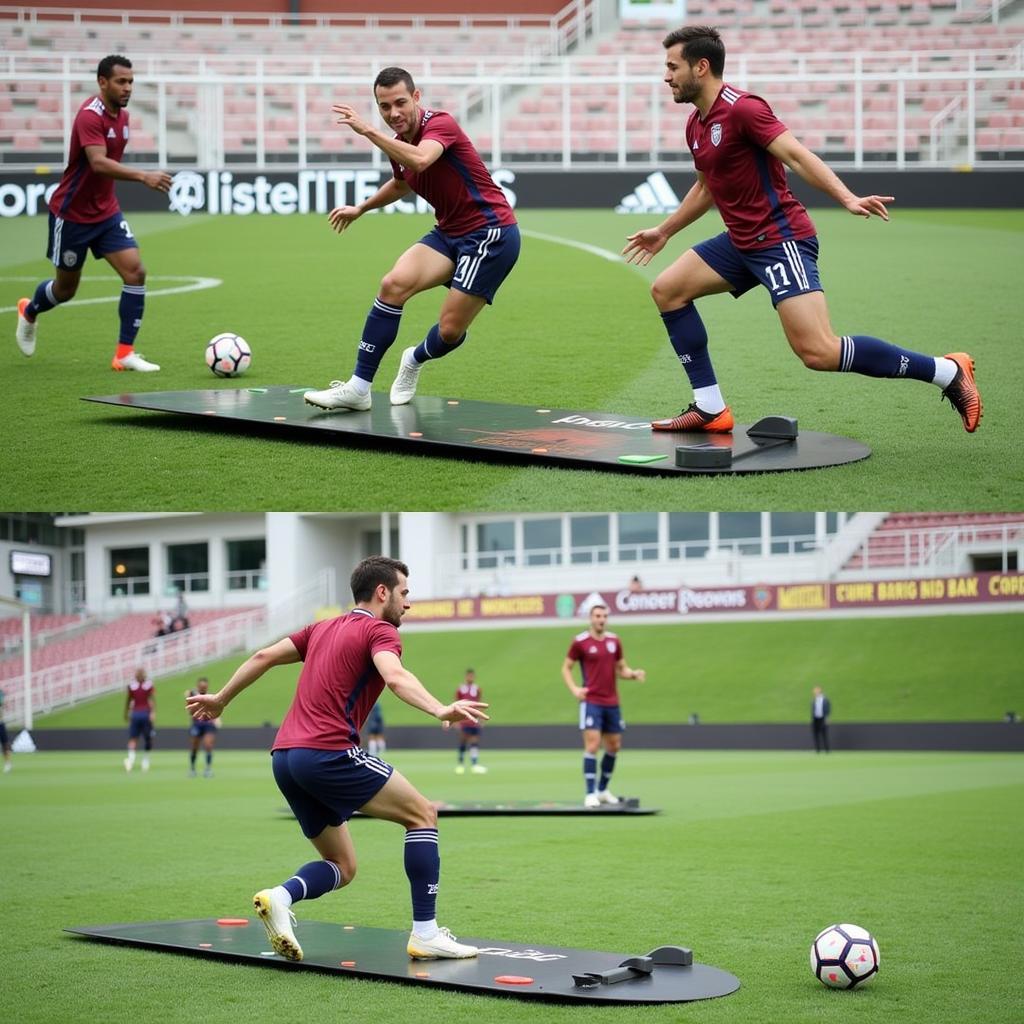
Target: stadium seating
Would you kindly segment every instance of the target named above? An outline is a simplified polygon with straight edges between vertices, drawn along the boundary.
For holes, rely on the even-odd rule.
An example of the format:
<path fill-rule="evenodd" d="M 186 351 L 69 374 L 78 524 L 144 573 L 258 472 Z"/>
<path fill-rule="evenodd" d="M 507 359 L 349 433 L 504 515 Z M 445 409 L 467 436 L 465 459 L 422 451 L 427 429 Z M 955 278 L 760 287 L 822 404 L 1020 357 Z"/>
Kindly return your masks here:
<path fill-rule="evenodd" d="M 154 612 L 131 613 L 95 627 L 67 639 L 55 641 L 33 651 L 33 670 L 37 671 L 67 662 L 76 661 L 130 646 L 152 638 L 154 646 L 160 642 L 155 636 Z M 190 626 L 194 627 L 249 610 L 245 607 L 223 610 L 196 610 L 189 613 Z M 22 666 L 21 659 L 14 657 L 0 662 L 0 680 L 21 676 Z M 41 619 L 59 619 L 78 620 L 78 616 L 40 616 Z M 5 630 L 9 629 L 10 619 L 2 619 L 0 625 Z"/>
<path fill-rule="evenodd" d="M 994 545 L 998 551 L 1006 543 L 1024 543 L 1024 515 L 1017 513 L 893 513 L 888 516 L 857 550 L 843 567 L 847 570 L 921 566 L 944 546 L 955 541 L 975 549 L 979 545 Z"/>
<path fill-rule="evenodd" d="M 101 28 L 105 49 L 131 53 L 139 79 L 132 105 L 132 158 L 153 159 L 157 152 L 161 103 L 166 103 L 167 157 L 177 163 L 199 159 L 198 135 L 212 123 L 219 127 L 225 162 L 296 161 L 300 151 L 300 105 L 304 105 L 306 161 L 369 159 L 366 144 L 331 124 L 330 103 L 341 97 L 332 79 L 366 80 L 401 53 L 401 62 L 425 82 L 425 101 L 470 122 L 480 149 L 482 132 L 490 136 L 489 82 L 504 74 L 522 80 L 505 88 L 502 101 L 502 159 L 506 162 L 561 159 L 564 116 L 574 155 L 616 160 L 622 147 L 628 160 L 687 160 L 681 149 L 682 121 L 658 75 L 666 23 L 623 21 L 563 60 L 566 41 L 540 19 L 492 24 L 495 14 L 473 20 L 437 17 L 415 26 L 416 46 L 410 51 L 411 16 L 368 15 L 320 24 L 260 24 L 261 17 L 117 15 Z M 723 30 L 729 50 L 729 80 L 768 97 L 779 116 L 800 138 L 833 160 L 894 160 L 957 163 L 1024 158 L 1024 92 L 1019 71 L 1024 32 L 1024 12 L 1008 11 L 997 25 L 990 22 L 991 4 L 978 0 L 821 0 L 690 0 L 687 21 L 708 20 Z M 0 8 L 0 40 L 21 68 L 37 69 L 39 76 L 0 81 L 0 160 L 25 162 L 33 155 L 54 161 L 64 147 L 63 111 L 77 106 L 78 91 L 65 97 L 62 82 L 41 80 L 66 69 L 88 81 L 98 28 L 39 10 L 34 21 L 3 17 Z M 960 76 L 971 71 L 1017 71 L 1013 78 L 975 79 L 975 151 L 969 150 L 967 84 Z M 198 83 L 212 74 L 234 82 L 223 86 L 222 113 L 211 109 L 211 92 Z M 905 73 L 904 87 L 902 137 L 898 129 L 896 71 Z M 630 76 L 629 85 L 585 82 L 596 76 Z M 846 79 L 812 84 L 799 75 L 838 74 Z M 159 74 L 192 80 L 167 82 L 162 100 L 154 81 Z M 565 79 L 566 85 L 529 81 L 537 72 Z M 857 135 L 858 101 L 862 133 Z"/>

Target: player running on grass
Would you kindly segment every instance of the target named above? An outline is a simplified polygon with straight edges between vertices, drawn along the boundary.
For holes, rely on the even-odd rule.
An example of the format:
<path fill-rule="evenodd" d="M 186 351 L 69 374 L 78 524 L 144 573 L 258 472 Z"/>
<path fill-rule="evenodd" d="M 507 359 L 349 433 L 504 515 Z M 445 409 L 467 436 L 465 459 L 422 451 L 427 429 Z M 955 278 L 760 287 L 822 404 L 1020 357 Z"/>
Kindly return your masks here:
<path fill-rule="evenodd" d="M 289 960 L 302 960 L 303 952 L 293 932 L 291 906 L 300 900 L 316 898 L 351 882 L 357 868 L 355 851 L 346 822 L 355 811 L 401 824 L 406 829 L 404 857 L 412 894 L 413 924 L 406 951 L 414 959 L 475 957 L 477 948 L 458 943 L 448 930 L 437 926 L 435 911 L 439 877 L 437 810 L 392 766 L 359 748 L 359 733 L 368 714 L 386 685 L 402 700 L 445 724 L 486 719 L 483 703 L 467 700 L 442 705 L 402 663 L 398 628 L 408 607 L 407 567 L 401 562 L 377 555 L 359 563 L 350 577 L 355 607 L 350 613 L 314 624 L 250 656 L 217 694 L 192 694 L 185 704 L 195 720 L 215 720 L 235 696 L 274 666 L 303 661 L 293 701 L 271 748 L 274 779 L 321 859 L 305 864 L 281 885 L 256 892 L 253 902 L 275 951 Z"/>
<path fill-rule="evenodd" d="M 38 316 L 69 300 L 76 294 L 87 252 L 106 259 L 124 281 L 119 304 L 120 336 L 111 365 L 114 370 L 157 371 L 161 368 L 133 350 L 144 312 L 146 271 L 140 259 L 138 244 L 118 205 L 114 189 L 114 180 L 137 181 L 157 191 L 168 192 L 171 184 L 170 174 L 124 167 L 120 162 L 129 139 L 129 116 L 125 109 L 130 99 L 134 80 L 131 62 L 124 56 L 112 55 L 101 60 L 97 68 L 98 93 L 81 105 L 72 127 L 68 164 L 49 204 L 48 258 L 56 268 L 55 277 L 39 284 L 32 299 L 22 298 L 18 304 L 17 344 L 26 357 L 35 353 Z"/>
<path fill-rule="evenodd" d="M 392 67 L 381 70 L 374 83 L 374 96 L 382 118 L 396 134 L 392 137 L 361 120 L 350 105 L 333 105 L 339 123 L 366 138 L 389 157 L 394 176 L 361 205 L 337 207 L 329 214 L 331 226 L 340 233 L 366 212 L 386 206 L 415 191 L 435 208 L 437 223 L 434 229 L 402 254 L 381 282 L 381 289 L 367 317 L 357 352 L 354 372 L 347 381 L 333 381 L 327 390 L 306 392 L 305 401 L 322 409 L 364 411 L 371 408 L 370 387 L 383 357 L 397 336 L 404 304 L 416 294 L 443 284 L 451 289 L 442 304 L 439 319 L 419 345 L 405 349 L 390 394 L 391 405 L 404 405 L 413 399 L 422 365 L 456 350 L 466 339 L 468 328 L 511 271 L 520 251 L 520 234 L 511 206 L 488 172 L 471 141 L 449 113 L 420 107 L 420 94 L 407 70 Z"/>
<path fill-rule="evenodd" d="M 835 336 L 817 270 L 818 243 L 813 222 L 787 186 L 784 165 L 858 216 L 888 218 L 886 206 L 893 196 L 854 196 L 826 164 L 796 140 L 761 98 L 722 82 L 726 50 L 716 29 L 690 26 L 670 33 L 662 42 L 667 52 L 665 79 L 676 103 L 692 103 L 696 108 L 686 124 L 686 141 L 694 160 L 698 179 L 677 209 L 657 227 L 629 234 L 623 253 L 628 262 L 645 266 L 670 238 L 716 206 L 728 230 L 688 250 L 656 278 L 651 291 L 673 346 L 694 390 L 694 401 L 676 417 L 651 423 L 655 430 L 730 432 L 734 419 L 722 396 L 708 352 L 706 330 L 693 302 L 704 296 L 728 291 L 737 297 L 760 284 L 767 288 L 791 347 L 809 369 L 858 373 L 874 377 L 906 377 L 936 384 L 960 415 L 967 432 L 975 432 L 982 415 L 982 400 L 975 383 L 973 358 L 963 352 L 941 357 L 923 355 L 870 336 Z"/>

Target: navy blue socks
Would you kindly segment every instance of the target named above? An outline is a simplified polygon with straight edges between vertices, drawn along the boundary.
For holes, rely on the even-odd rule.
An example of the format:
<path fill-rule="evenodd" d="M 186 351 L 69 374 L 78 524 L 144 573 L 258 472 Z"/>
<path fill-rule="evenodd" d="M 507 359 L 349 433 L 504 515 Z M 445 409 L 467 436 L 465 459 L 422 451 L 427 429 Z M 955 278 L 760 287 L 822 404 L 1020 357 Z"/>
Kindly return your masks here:
<path fill-rule="evenodd" d="M 374 301 L 366 320 L 358 349 L 354 376 L 368 383 L 372 382 L 382 359 L 397 337 L 403 311 L 403 307 L 386 304 L 378 297 Z"/>

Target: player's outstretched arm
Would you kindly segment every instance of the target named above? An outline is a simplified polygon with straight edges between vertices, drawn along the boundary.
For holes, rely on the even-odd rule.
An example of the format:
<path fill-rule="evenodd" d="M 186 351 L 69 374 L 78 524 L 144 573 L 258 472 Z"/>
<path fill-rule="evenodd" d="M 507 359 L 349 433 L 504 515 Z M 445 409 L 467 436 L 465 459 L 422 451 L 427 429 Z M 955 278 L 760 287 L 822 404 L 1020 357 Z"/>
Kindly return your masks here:
<path fill-rule="evenodd" d="M 576 700 L 582 701 L 585 700 L 587 692 L 586 688 L 577 686 L 573 677 L 573 671 L 574 663 L 573 659 L 567 657 L 563 660 L 562 671 L 562 677 L 563 681 Z"/>
<path fill-rule="evenodd" d="M 85 152 L 91 170 L 95 173 L 116 179 L 141 183 L 157 191 L 168 192 L 172 183 L 172 178 L 168 173 L 160 171 L 145 171 L 125 166 L 106 156 L 105 146 L 85 146 Z"/>
<path fill-rule="evenodd" d="M 678 209 L 657 227 L 636 232 L 627 237 L 627 243 L 622 252 L 626 262 L 641 266 L 647 265 L 651 260 L 664 246 L 671 237 L 698 219 L 711 209 L 714 203 L 704 181 L 703 175 L 698 172 L 696 181 L 684 198 Z"/>
<path fill-rule="evenodd" d="M 800 143 L 791 132 L 785 131 L 768 145 L 768 152 L 779 159 L 808 183 L 829 195 L 852 214 L 868 218 L 874 215 L 886 220 L 890 218 L 885 204 L 894 202 L 894 197 L 873 195 L 861 197 L 852 193 L 830 167 L 819 157 Z"/>
<path fill-rule="evenodd" d="M 329 215 L 329 220 L 332 227 L 336 232 L 340 233 L 365 213 L 371 210 L 384 207 L 408 195 L 411 189 L 406 183 L 392 177 L 371 196 L 361 204 L 353 206 L 344 206 L 332 209 Z"/>
<path fill-rule="evenodd" d="M 374 663 L 385 683 L 399 699 L 413 707 L 423 711 L 442 722 L 446 729 L 450 724 L 462 721 L 476 722 L 490 720 L 484 709 L 490 705 L 479 701 L 457 700 L 450 704 L 444 704 L 430 693 L 412 672 L 406 669 L 397 655 L 390 651 L 380 651 L 373 656 Z"/>
<path fill-rule="evenodd" d="M 298 651 L 290 638 L 284 638 L 276 643 L 253 654 L 236 670 L 222 689 L 216 693 L 198 694 L 186 698 L 186 708 L 193 717 L 205 721 L 217 719 L 235 696 L 273 667 L 296 662 L 300 660 Z"/>
<path fill-rule="evenodd" d="M 426 139 L 415 145 L 396 138 L 379 130 L 362 119 L 351 106 L 344 104 L 334 104 L 331 109 L 337 116 L 337 124 L 348 127 L 358 134 L 364 137 L 391 158 L 401 165 L 417 173 L 424 171 L 444 153 L 444 146 L 435 139 Z"/>

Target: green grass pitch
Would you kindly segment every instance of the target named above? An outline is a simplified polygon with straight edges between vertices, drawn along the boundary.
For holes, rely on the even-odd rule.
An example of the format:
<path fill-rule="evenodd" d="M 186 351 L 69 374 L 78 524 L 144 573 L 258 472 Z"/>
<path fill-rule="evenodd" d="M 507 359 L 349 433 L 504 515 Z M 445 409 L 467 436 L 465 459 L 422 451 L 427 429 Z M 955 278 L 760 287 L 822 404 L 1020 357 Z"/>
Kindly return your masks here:
<path fill-rule="evenodd" d="M 393 1024 L 443 1020 L 452 1024 L 574 1024 L 585 1021 L 671 1022 L 932 1024 L 953 1019 L 979 1024 L 1020 1021 L 1020 979 L 1016 940 L 1024 907 L 1020 858 L 1024 761 L 1013 755 L 745 753 L 624 751 L 615 777 L 621 790 L 663 810 L 660 816 L 630 819 L 442 819 L 439 919 L 457 934 L 639 953 L 666 942 L 691 944 L 698 959 L 732 971 L 743 981 L 737 994 L 712 1002 L 657 1008 L 568 1008 L 231 964 L 90 942 L 61 933 L 67 925 L 251 914 L 251 893 L 285 878 L 314 853 L 285 815 L 264 752 L 217 754 L 214 779 L 187 779 L 185 751 L 158 749 L 149 775 L 123 773 L 120 753 L 16 755 L 14 772 L 0 777 L 3 822 L 4 996 L 7 1017 L 16 1021 L 201 1022 L 349 1020 Z M 454 776 L 451 755 L 393 751 L 390 758 L 427 796 L 452 799 L 578 799 L 581 782 L 577 751 L 493 752 L 488 776 Z M 356 821 L 351 826 L 360 860 L 359 876 L 343 891 L 297 907 L 299 922 L 311 919 L 397 928 L 409 926 L 400 829 L 384 822 Z M 881 944 L 881 974 L 860 992 L 828 991 L 809 973 L 808 946 L 818 930 L 840 920 L 869 927 Z"/>
<path fill-rule="evenodd" d="M 1023 619 L 1021 613 L 768 622 L 643 625 L 615 623 L 629 664 L 647 670 L 647 683 L 619 682 L 624 712 L 629 723 L 684 723 L 695 710 L 705 722 L 806 722 L 812 685 L 823 684 L 832 701 L 835 721 L 999 721 L 1007 709 L 1022 709 L 1024 697 L 1017 654 Z M 560 668 L 571 638 L 583 625 L 566 622 L 563 627 L 403 633 L 404 661 L 439 698 L 452 699 L 466 667 L 474 667 L 495 724 L 576 723 L 578 707 L 561 680 Z M 237 698 L 225 715 L 225 726 L 255 726 L 280 722 L 292 698 L 298 665 L 273 669 Z M 241 653 L 203 668 L 157 683 L 159 724 L 185 726 L 184 693 L 204 673 L 216 690 L 246 656 Z M 39 727 L 117 727 L 123 722 L 124 692 L 39 718 Z M 387 725 L 425 724 L 423 715 L 387 693 L 381 698 Z"/>
<path fill-rule="evenodd" d="M 821 270 L 837 332 L 873 334 L 934 355 L 965 348 L 975 356 L 987 412 L 978 433 L 969 437 L 934 388 L 923 384 L 811 373 L 789 351 L 766 294 L 712 297 L 700 303 L 723 392 L 741 422 L 769 413 L 793 414 L 805 428 L 855 436 L 874 449 L 868 461 L 831 470 L 736 479 L 647 478 L 596 471 L 515 467 L 209 432 L 154 414 L 86 405 L 80 395 L 290 383 L 317 387 L 350 374 L 361 326 L 381 278 L 401 251 L 429 229 L 431 218 L 376 215 L 335 237 L 323 217 L 218 217 L 153 214 L 131 217 L 151 279 L 139 350 L 165 367 L 159 375 L 114 375 L 108 368 L 117 326 L 114 301 L 57 310 L 41 318 L 37 356 L 26 361 L 14 346 L 15 302 L 46 274 L 44 219 L 6 221 L 0 265 L 0 308 L 5 308 L 9 342 L 0 347 L 0 373 L 6 383 L 0 468 L 9 507 L 179 509 L 431 508 L 440 510 L 720 508 L 816 508 L 983 509 L 1023 506 L 1024 466 L 1018 434 L 1020 382 L 1019 338 L 1024 304 L 1018 278 L 1024 252 L 1024 211 L 899 211 L 891 223 L 865 222 L 835 210 L 814 211 L 822 242 Z M 526 237 L 519 265 L 459 353 L 425 370 L 421 392 L 532 405 L 542 402 L 653 418 L 677 412 L 691 396 L 648 293 L 652 277 L 688 246 L 720 229 L 713 216 L 683 232 L 643 271 L 574 246 L 577 242 L 617 254 L 627 233 L 656 220 L 597 211 L 520 211 Z M 215 381 L 202 360 L 206 340 L 225 329 L 245 335 L 254 350 L 253 368 L 242 381 Z M 402 348 L 419 340 L 437 316 L 440 290 L 409 302 L 398 343 L 383 363 L 377 387 L 387 391 Z M 107 266 L 89 261 L 80 298 L 116 298 L 120 285 Z M 183 274 L 219 278 L 220 287 L 178 295 L 156 294 Z"/>

